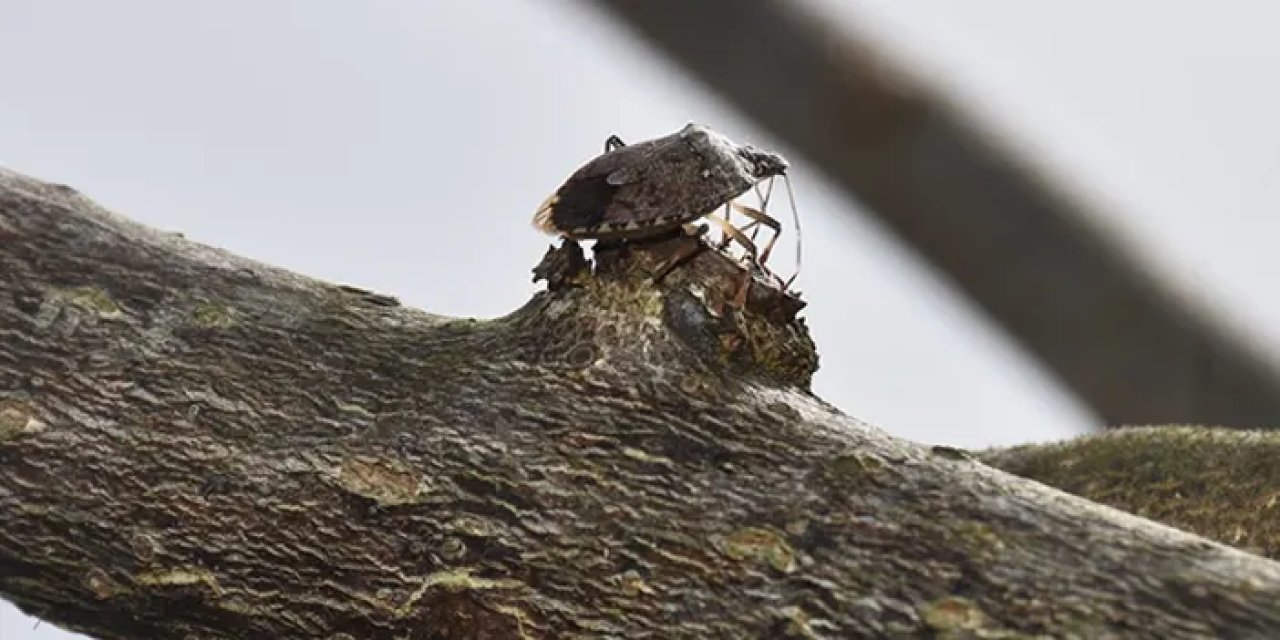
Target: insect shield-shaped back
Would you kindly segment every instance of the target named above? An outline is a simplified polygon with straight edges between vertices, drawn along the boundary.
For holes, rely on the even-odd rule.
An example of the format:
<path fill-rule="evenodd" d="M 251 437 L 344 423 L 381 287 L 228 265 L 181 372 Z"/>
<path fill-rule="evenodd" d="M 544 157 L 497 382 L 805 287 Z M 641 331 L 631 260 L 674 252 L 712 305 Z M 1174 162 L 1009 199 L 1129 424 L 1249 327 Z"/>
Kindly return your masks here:
<path fill-rule="evenodd" d="M 611 149 L 580 168 L 550 197 L 540 206 L 534 218 L 534 225 L 545 232 L 576 239 L 634 239 L 668 232 L 711 213 L 765 178 L 784 174 L 789 165 L 781 156 L 735 143 L 704 126 L 691 123 L 674 134 L 625 146 L 619 140 L 607 146 Z"/>

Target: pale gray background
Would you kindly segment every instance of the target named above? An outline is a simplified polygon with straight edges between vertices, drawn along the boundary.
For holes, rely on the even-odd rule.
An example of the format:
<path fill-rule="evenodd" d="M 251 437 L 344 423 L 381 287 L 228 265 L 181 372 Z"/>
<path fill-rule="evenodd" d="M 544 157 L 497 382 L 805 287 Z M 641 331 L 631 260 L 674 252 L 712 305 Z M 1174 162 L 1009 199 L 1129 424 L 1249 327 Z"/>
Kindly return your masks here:
<path fill-rule="evenodd" d="M 534 291 L 528 272 L 550 242 L 527 224 L 534 207 L 613 132 L 631 140 L 663 135 L 694 119 L 767 148 L 779 146 L 612 24 L 568 1 L 498 0 L 334 1 L 0 0 L 0 165 L 71 185 L 128 216 L 263 260 L 399 296 L 406 304 L 454 315 L 494 316 L 514 309 Z M 1280 297 L 1273 294 L 1280 197 L 1280 86 L 1275 81 L 1280 44 L 1273 36 L 1280 12 L 1276 4 L 985 0 L 966 3 L 811 0 L 886 39 L 962 95 L 1055 173 L 1099 202 L 1110 221 L 1181 284 L 1275 348 L 1280 347 Z M 836 196 L 801 162 L 793 172 L 806 230 L 806 267 L 799 283 L 811 304 L 806 314 L 823 356 L 815 390 L 847 411 L 917 441 L 975 447 L 1064 437 L 1088 428 L 1090 418 L 1013 347 L 871 224 L 848 221 L 851 203 Z M 0 639 L 71 637 L 47 624 L 40 626 L 0 603 Z"/>

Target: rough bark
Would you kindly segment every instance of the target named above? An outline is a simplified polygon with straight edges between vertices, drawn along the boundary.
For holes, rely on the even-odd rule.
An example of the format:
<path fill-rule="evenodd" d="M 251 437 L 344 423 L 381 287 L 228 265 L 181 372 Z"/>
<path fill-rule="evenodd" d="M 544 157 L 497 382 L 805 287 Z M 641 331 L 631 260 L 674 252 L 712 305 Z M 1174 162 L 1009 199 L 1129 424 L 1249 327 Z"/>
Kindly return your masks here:
<path fill-rule="evenodd" d="M 1280 565 L 993 469 L 950 450 L 916 447 L 845 415 L 805 391 L 816 361 L 793 300 L 758 282 L 743 314 L 723 308 L 736 280 L 731 262 L 706 250 L 655 285 L 645 272 L 689 241 L 680 237 L 649 249 L 607 251 L 589 271 L 571 248 L 550 252 L 538 270 L 553 286 L 507 317 L 485 321 L 449 319 L 398 306 L 389 298 L 303 278 L 137 225 L 103 211 L 71 190 L 0 172 L 0 595 L 46 620 L 102 638 L 415 638 L 1274 637 L 1280 630 Z"/>
<path fill-rule="evenodd" d="M 1275 559 L 1280 558 L 1280 464 L 1280 435 L 1273 431 L 1241 431 L 1185 426 L 1127 428 L 1058 443 L 1021 446 L 977 453 L 983 462 L 1017 475 L 1030 478 L 1071 493 Z"/>

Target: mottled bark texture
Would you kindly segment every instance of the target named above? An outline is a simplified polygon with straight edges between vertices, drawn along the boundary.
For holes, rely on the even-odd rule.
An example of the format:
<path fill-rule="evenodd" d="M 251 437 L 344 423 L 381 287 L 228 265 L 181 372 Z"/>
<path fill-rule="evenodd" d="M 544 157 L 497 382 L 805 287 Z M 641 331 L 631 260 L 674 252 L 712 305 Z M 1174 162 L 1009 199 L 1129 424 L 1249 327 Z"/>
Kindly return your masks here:
<path fill-rule="evenodd" d="M 1280 558 L 1280 433 L 1273 431 L 1241 431 L 1188 426 L 1123 428 L 1059 443 L 1031 445 L 982 452 L 976 455 L 985 463 L 1083 497 L 1208 537 L 1273 559 Z"/>
<path fill-rule="evenodd" d="M 704 250 L 655 286 L 645 272 L 690 242 L 679 237 L 651 249 L 607 252 L 593 273 L 571 248 L 550 252 L 538 269 L 553 286 L 507 317 L 484 321 L 448 319 L 397 306 L 392 299 L 308 279 L 157 232 L 106 213 L 71 190 L 0 172 L 0 595 L 41 618 L 103 638 L 424 638 L 1275 637 L 1280 631 L 1280 565 L 992 469 L 952 450 L 918 447 L 850 418 L 806 392 L 814 351 L 789 299 L 758 283 L 742 315 L 722 308 L 736 281 L 728 261 Z"/>

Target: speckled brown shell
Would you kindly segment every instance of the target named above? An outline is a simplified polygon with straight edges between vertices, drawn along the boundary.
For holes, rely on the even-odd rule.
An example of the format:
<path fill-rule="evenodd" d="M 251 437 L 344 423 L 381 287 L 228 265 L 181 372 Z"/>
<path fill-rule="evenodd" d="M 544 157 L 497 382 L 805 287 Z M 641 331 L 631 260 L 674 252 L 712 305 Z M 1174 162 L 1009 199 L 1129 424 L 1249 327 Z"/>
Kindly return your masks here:
<path fill-rule="evenodd" d="M 539 209 L 534 218 L 535 225 L 546 232 L 574 238 L 635 238 L 666 231 L 706 216 L 759 181 L 739 153 L 740 148 L 717 133 L 701 125 L 691 124 L 673 134 L 623 147 L 598 156 L 576 171 Z"/>

